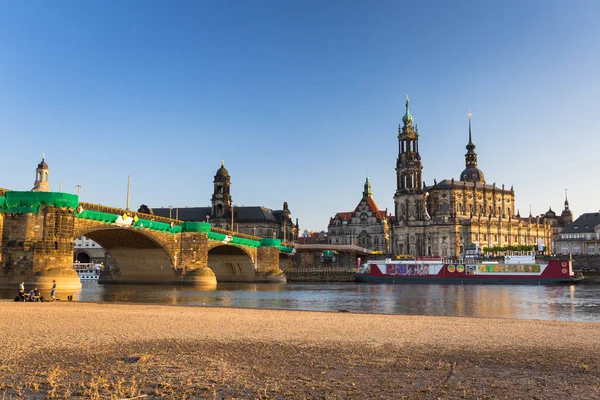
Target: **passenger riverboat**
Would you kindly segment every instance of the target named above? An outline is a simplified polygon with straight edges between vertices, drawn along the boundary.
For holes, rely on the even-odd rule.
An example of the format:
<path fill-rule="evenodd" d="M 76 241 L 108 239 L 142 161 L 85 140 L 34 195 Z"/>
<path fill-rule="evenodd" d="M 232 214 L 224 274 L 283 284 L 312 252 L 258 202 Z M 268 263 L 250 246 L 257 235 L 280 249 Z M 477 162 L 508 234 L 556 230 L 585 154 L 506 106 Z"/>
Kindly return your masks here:
<path fill-rule="evenodd" d="M 101 272 L 103 268 L 103 264 L 89 263 L 74 263 L 73 268 L 77 273 L 81 281 L 98 281 Z"/>
<path fill-rule="evenodd" d="M 574 284 L 580 282 L 584 277 L 575 275 L 572 268 L 572 261 L 568 259 L 553 259 L 537 262 L 534 254 L 518 255 L 505 255 L 501 261 L 492 261 L 468 259 L 463 262 L 454 263 L 438 257 L 419 257 L 412 259 L 390 260 L 371 260 L 361 265 L 355 276 L 357 282 L 400 283 L 452 283 L 467 284 L 471 283 L 484 284 Z"/>

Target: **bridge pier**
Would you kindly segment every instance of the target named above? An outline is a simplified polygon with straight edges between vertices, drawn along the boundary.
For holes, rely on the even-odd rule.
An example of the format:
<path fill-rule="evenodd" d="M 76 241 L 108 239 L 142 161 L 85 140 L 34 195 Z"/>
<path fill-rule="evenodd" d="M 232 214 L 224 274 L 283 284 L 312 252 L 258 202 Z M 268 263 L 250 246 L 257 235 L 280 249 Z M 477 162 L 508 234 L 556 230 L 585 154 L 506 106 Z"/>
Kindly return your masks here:
<path fill-rule="evenodd" d="M 17 289 L 20 282 L 24 281 L 27 287 L 36 286 L 41 290 L 50 289 L 55 279 L 59 290 L 67 290 L 80 289 L 81 285 L 78 275 L 72 268 L 73 256 L 73 211 L 52 206 L 40 205 L 38 213 L 2 214 L 2 238 L 1 253 L 2 257 L 0 279 L 0 286 Z"/>
<path fill-rule="evenodd" d="M 188 232 L 182 232 L 180 237 L 181 243 L 181 248 L 179 264 L 180 270 L 185 272 L 181 283 L 203 287 L 216 287 L 217 283 L 216 275 L 208 266 L 208 237 L 207 233 Z"/>
<path fill-rule="evenodd" d="M 272 244 L 278 245 L 278 240 L 274 243 L 274 239 L 264 239 L 260 242 L 266 245 L 257 248 L 257 262 L 255 274 L 255 282 L 274 283 L 286 283 L 287 281 L 285 274 L 280 268 L 279 261 L 279 251 L 278 247 L 270 246 Z"/>

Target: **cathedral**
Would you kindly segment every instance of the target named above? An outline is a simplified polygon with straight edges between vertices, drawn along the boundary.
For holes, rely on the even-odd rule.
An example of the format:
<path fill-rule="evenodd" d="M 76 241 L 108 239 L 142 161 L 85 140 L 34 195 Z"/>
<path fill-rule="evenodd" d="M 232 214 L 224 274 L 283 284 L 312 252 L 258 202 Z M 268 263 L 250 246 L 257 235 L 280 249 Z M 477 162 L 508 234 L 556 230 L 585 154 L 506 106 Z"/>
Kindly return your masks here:
<path fill-rule="evenodd" d="M 515 208 L 515 193 L 513 188 L 486 183 L 484 173 L 479 168 L 471 131 L 471 115 L 469 115 L 468 142 L 466 146 L 465 167 L 458 180 L 453 179 L 435 180 L 432 186 L 426 186 L 422 179 L 423 166 L 419 152 L 419 131 L 409 110 L 409 101 L 407 96 L 406 111 L 398 130 L 399 153 L 396 164 L 397 188 L 394 196 L 395 212 L 392 222 L 392 253 L 416 256 L 425 256 L 460 257 L 464 252 L 465 246 L 476 244 L 481 248 L 499 248 L 513 246 L 544 246 L 548 254 L 551 250 L 553 234 L 552 218 L 535 217 L 531 216 L 522 218 Z M 566 202 L 567 209 L 562 215 L 568 215 L 570 211 Z"/>
<path fill-rule="evenodd" d="M 298 241 L 298 220 L 294 223 L 290 217 L 291 213 L 285 201 L 282 210 L 274 210 L 260 206 L 237 206 L 233 203 L 230 190 L 231 186 L 231 178 L 223 162 L 213 178 L 213 191 L 210 207 L 158 208 L 150 208 L 143 204 L 137 211 L 176 219 L 182 221 L 199 221 L 208 222 L 214 227 L 237 232 L 244 234 L 266 238 L 279 238 L 282 242 L 293 243 Z"/>

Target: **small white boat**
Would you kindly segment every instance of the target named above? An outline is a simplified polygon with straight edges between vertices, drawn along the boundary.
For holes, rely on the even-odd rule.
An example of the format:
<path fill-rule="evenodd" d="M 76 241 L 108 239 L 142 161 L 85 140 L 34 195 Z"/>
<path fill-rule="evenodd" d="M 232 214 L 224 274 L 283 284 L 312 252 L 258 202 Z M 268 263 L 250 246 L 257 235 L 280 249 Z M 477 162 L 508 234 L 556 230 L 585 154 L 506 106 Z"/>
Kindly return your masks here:
<path fill-rule="evenodd" d="M 98 281 L 101 272 L 104 267 L 103 264 L 89 263 L 74 263 L 73 268 L 77 273 L 81 281 Z"/>

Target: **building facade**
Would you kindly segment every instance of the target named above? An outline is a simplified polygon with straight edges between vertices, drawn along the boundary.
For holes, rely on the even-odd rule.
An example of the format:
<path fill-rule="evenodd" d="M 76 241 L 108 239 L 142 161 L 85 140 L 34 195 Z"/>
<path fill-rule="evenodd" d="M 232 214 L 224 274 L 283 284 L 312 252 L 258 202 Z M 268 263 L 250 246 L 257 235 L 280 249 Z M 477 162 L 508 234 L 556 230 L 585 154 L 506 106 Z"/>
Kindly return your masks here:
<path fill-rule="evenodd" d="M 374 200 L 369 178 L 367 177 L 365 184 L 362 198 L 356 207 L 354 211 L 346 212 L 339 212 L 329 221 L 328 230 L 329 243 L 336 245 L 354 244 L 373 251 L 380 251 L 383 253 L 389 253 L 390 249 L 390 239 L 389 218 L 386 210 L 380 210 Z"/>
<path fill-rule="evenodd" d="M 99 244 L 92 240 L 84 236 L 82 236 L 74 240 L 74 262 L 85 263 L 105 263 L 106 252 Z"/>
<path fill-rule="evenodd" d="M 484 174 L 478 167 L 477 154 L 472 140 L 471 117 L 469 113 L 469 129 L 465 168 L 460 175 L 460 180 L 446 179 L 427 187 L 422 180 L 422 164 L 419 152 L 419 134 L 417 124 L 413 125 L 413 118 L 409 110 L 409 101 L 407 96 L 405 114 L 402 119 L 403 125 L 398 128 L 399 153 L 396 164 L 397 188 L 394 198 L 395 208 L 395 216 L 392 226 L 392 253 L 416 256 L 433 256 L 460 257 L 464 250 L 465 246 L 476 243 L 481 248 L 499 248 L 513 246 L 526 246 L 543 245 L 549 253 L 552 240 L 552 229 L 550 223 L 539 217 L 522 218 L 515 208 L 515 194 L 512 185 L 509 190 L 504 185 L 486 184 Z"/>
<path fill-rule="evenodd" d="M 208 222 L 215 227 L 250 235 L 266 238 L 279 238 L 282 242 L 293 243 L 298 241 L 298 220 L 294 223 L 291 218 L 291 213 L 285 201 L 281 210 L 274 210 L 261 206 L 237 206 L 233 204 L 231 193 L 231 178 L 223 163 L 214 176 L 213 185 L 213 191 L 210 207 L 160 208 L 150 208 L 143 204 L 137 211 L 177 219 L 183 221 L 203 221 Z"/>
<path fill-rule="evenodd" d="M 569 224 L 559 233 L 559 237 L 555 243 L 555 252 L 558 254 L 589 255 L 594 256 L 600 254 L 600 213 L 584 213 L 573 222 Z"/>

